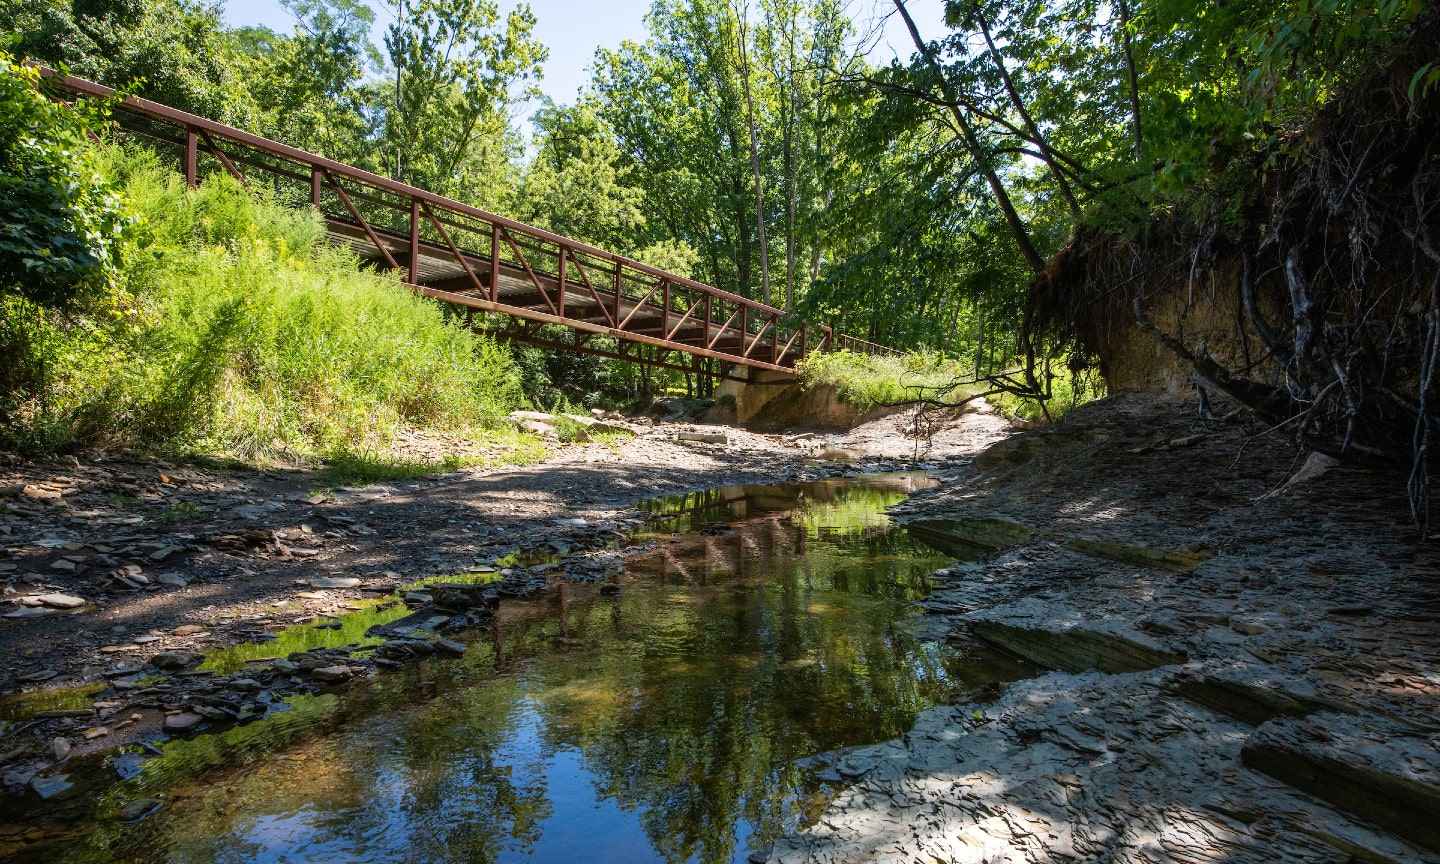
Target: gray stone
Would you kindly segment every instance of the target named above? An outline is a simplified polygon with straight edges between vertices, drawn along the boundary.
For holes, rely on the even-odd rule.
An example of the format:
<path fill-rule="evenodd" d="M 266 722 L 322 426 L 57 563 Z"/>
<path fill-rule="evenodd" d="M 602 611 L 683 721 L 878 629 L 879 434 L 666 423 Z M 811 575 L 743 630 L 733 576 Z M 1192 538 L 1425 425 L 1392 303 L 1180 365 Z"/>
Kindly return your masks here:
<path fill-rule="evenodd" d="M 203 657 L 196 652 L 176 651 L 174 652 L 163 652 L 152 657 L 149 661 L 150 665 L 167 670 L 180 670 L 199 662 Z"/>
<path fill-rule="evenodd" d="M 451 654 L 457 656 L 463 655 L 466 651 L 466 645 L 449 639 L 440 638 L 435 640 L 433 644 L 438 652 Z"/>
<path fill-rule="evenodd" d="M 353 670 L 347 666 L 336 665 L 317 668 L 312 671 L 311 676 L 318 681 L 328 683 L 340 682 L 350 679 L 353 675 Z"/>
<path fill-rule="evenodd" d="M 184 546 L 168 545 L 153 552 L 148 556 L 151 561 L 158 562 L 164 561 L 174 554 L 183 551 Z"/>
<path fill-rule="evenodd" d="M 192 729 L 203 721 L 203 717 L 197 713 L 189 712 L 165 716 L 164 726 L 167 730 L 184 731 Z"/>
<path fill-rule="evenodd" d="M 86 605 L 87 601 L 81 597 L 57 593 L 39 595 L 38 600 L 45 605 L 60 609 L 69 609 L 78 608 Z"/>
<path fill-rule="evenodd" d="M 54 776 L 35 776 L 30 781 L 31 788 L 40 798 L 48 800 L 57 796 L 72 788 L 67 775 L 56 775 Z"/>
<path fill-rule="evenodd" d="M 138 822 L 155 812 L 162 806 L 162 802 L 154 798 L 141 798 L 127 803 L 116 814 L 118 819 L 123 822 Z"/>
<path fill-rule="evenodd" d="M 350 577 L 319 577 L 308 580 L 311 586 L 316 588 L 333 589 L 341 589 L 358 587 L 361 583 L 361 579 Z"/>

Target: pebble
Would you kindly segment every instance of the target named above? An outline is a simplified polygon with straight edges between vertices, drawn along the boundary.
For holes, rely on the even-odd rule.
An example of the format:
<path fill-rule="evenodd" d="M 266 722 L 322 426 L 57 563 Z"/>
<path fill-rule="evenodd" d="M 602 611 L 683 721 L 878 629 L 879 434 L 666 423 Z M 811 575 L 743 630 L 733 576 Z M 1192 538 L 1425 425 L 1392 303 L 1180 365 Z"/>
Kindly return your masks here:
<path fill-rule="evenodd" d="M 72 750 L 72 746 L 68 739 L 61 737 L 57 737 L 52 742 L 51 748 L 54 759 L 58 762 L 63 762 L 68 758 Z"/>
<path fill-rule="evenodd" d="M 156 581 L 162 584 L 174 587 L 185 587 L 189 584 L 187 580 L 179 576 L 172 573 L 165 573 L 157 576 Z"/>
<path fill-rule="evenodd" d="M 339 682 L 347 680 L 353 676 L 353 671 L 349 666 L 333 666 L 323 667 L 315 669 L 311 674 L 315 680 L 328 683 Z"/>
<path fill-rule="evenodd" d="M 205 632 L 205 627 L 193 624 L 187 624 L 175 628 L 172 632 L 174 636 L 188 636 L 197 635 Z"/>

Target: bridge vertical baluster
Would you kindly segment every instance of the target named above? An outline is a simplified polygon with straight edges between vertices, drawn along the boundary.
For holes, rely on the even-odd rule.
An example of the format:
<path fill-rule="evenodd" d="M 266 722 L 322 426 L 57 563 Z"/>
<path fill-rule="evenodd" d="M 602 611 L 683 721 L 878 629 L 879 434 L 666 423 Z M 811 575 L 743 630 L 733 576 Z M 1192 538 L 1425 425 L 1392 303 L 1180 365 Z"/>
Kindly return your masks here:
<path fill-rule="evenodd" d="M 748 327 L 747 323 L 748 311 L 748 305 L 741 303 L 739 313 L 739 329 L 740 337 L 739 346 L 736 353 L 742 357 L 746 356 L 746 344 L 748 336 Z"/>
<path fill-rule="evenodd" d="M 779 325 L 779 313 L 771 313 L 771 338 L 770 359 L 771 365 L 775 364 L 777 357 L 780 332 Z"/>
<path fill-rule="evenodd" d="M 662 293 L 661 325 L 660 330 L 661 337 L 668 342 L 670 337 L 669 328 L 669 317 L 671 293 L 671 284 L 669 279 L 663 280 Z"/>
<path fill-rule="evenodd" d="M 705 309 L 704 328 L 701 343 L 708 347 L 712 322 L 712 311 L 713 295 L 706 293 L 704 296 Z"/>
<path fill-rule="evenodd" d="M 568 252 L 567 247 L 561 245 L 559 249 L 558 274 L 558 284 L 557 313 L 558 317 L 565 318 L 565 313 L 567 264 Z"/>
<path fill-rule="evenodd" d="M 191 188 L 196 188 L 198 184 L 198 133 L 194 128 L 186 130 L 185 160 L 184 168 L 187 185 Z"/>
<path fill-rule="evenodd" d="M 498 292 L 500 273 L 500 255 L 499 246 L 500 242 L 499 223 L 492 223 L 491 240 L 490 297 L 491 303 L 498 302 Z"/>
<path fill-rule="evenodd" d="M 807 356 L 807 334 L 808 324 L 803 322 L 800 324 L 800 344 L 798 357 L 802 359 Z"/>
<path fill-rule="evenodd" d="M 617 260 L 616 264 L 614 278 L 614 288 L 615 292 L 614 305 L 614 319 L 618 328 L 620 322 L 622 283 L 622 265 Z"/>
<path fill-rule="evenodd" d="M 420 199 L 412 195 L 410 211 L 409 251 L 407 265 L 407 279 L 412 286 L 419 288 L 419 261 Z"/>
<path fill-rule="evenodd" d="M 311 202 L 314 207 L 319 209 L 321 204 L 321 200 L 323 180 L 323 172 L 320 167 L 311 165 Z"/>

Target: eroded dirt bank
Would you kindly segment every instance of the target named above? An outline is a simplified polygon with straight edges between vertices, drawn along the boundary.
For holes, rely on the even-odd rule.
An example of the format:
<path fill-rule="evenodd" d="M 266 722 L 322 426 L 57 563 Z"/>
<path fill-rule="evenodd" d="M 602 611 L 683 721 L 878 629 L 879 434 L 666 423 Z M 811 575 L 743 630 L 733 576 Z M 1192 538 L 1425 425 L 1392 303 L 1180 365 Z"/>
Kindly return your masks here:
<path fill-rule="evenodd" d="M 1300 466 L 1287 445 L 1240 421 L 1198 423 L 1184 404 L 1124 395 L 1082 407 L 1054 427 L 1023 433 L 994 446 L 938 489 L 922 492 L 897 508 L 912 532 L 935 544 L 978 545 L 992 550 L 983 560 L 944 571 L 945 586 L 928 600 L 927 626 L 937 637 L 976 634 L 1055 671 L 1011 686 L 995 701 L 932 710 L 901 740 L 836 755 L 832 769 L 848 786 L 811 828 L 774 846 L 771 862 L 1252 862 L 1440 861 L 1440 548 L 1419 540 L 1405 504 L 1402 476 L 1346 466 L 1285 487 Z"/>

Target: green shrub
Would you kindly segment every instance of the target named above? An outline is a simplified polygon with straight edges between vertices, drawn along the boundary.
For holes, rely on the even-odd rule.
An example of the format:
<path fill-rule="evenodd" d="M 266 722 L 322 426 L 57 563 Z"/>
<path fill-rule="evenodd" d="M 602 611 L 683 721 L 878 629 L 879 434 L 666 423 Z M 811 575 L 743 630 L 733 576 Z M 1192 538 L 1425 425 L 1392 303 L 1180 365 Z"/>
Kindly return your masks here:
<path fill-rule="evenodd" d="M 107 107 L 101 102 L 72 107 L 49 99 L 37 89 L 40 80 L 37 70 L 17 65 L 9 55 L 0 51 L 0 290 L 17 294 L 45 308 L 73 312 L 103 301 L 117 285 L 132 222 L 114 191 L 95 170 L 87 137 Z"/>
<path fill-rule="evenodd" d="M 878 405 L 891 405 L 928 399 L 944 404 L 954 404 L 970 396 L 996 389 L 986 381 L 975 381 L 970 366 L 926 352 L 886 356 L 870 356 L 841 351 L 808 356 L 800 366 L 800 373 L 807 386 L 834 385 L 840 398 L 862 411 Z M 1037 369 L 1037 375 L 1050 375 L 1051 395 L 1043 409 L 1039 400 L 1002 392 L 986 396 L 1006 417 L 1026 419 L 1059 418 L 1075 406 L 1104 396 L 1103 379 L 1093 370 L 1073 376 L 1060 360 L 1050 362 L 1049 373 Z M 1019 381 L 1019 372 L 1012 372 L 1011 377 Z"/>
<path fill-rule="evenodd" d="M 959 362 L 930 353 L 878 356 L 839 351 L 812 354 L 803 361 L 799 369 L 803 381 L 809 386 L 834 386 L 840 399 L 863 411 L 875 406 L 909 402 L 924 398 L 955 401 L 959 382 L 966 380 L 970 371 Z"/>
<path fill-rule="evenodd" d="M 522 403 L 519 374 L 506 349 L 446 321 L 440 307 L 407 291 L 394 279 L 362 272 L 353 256 L 326 246 L 319 216 L 282 207 L 221 174 L 192 190 L 147 151 L 108 147 L 93 154 L 93 162 L 119 191 L 145 253 L 125 260 L 111 306 L 63 317 L 23 297 L 10 296 L 0 307 L 0 349 L 25 360 L 0 367 L 0 384 L 7 374 L 42 382 L 20 393 L 2 433 L 12 445 L 35 451 L 110 445 L 219 453 L 241 458 L 332 458 L 360 465 L 380 461 L 395 432 L 404 428 L 430 429 L 515 443 L 512 436 L 494 431 L 492 420 Z"/>

